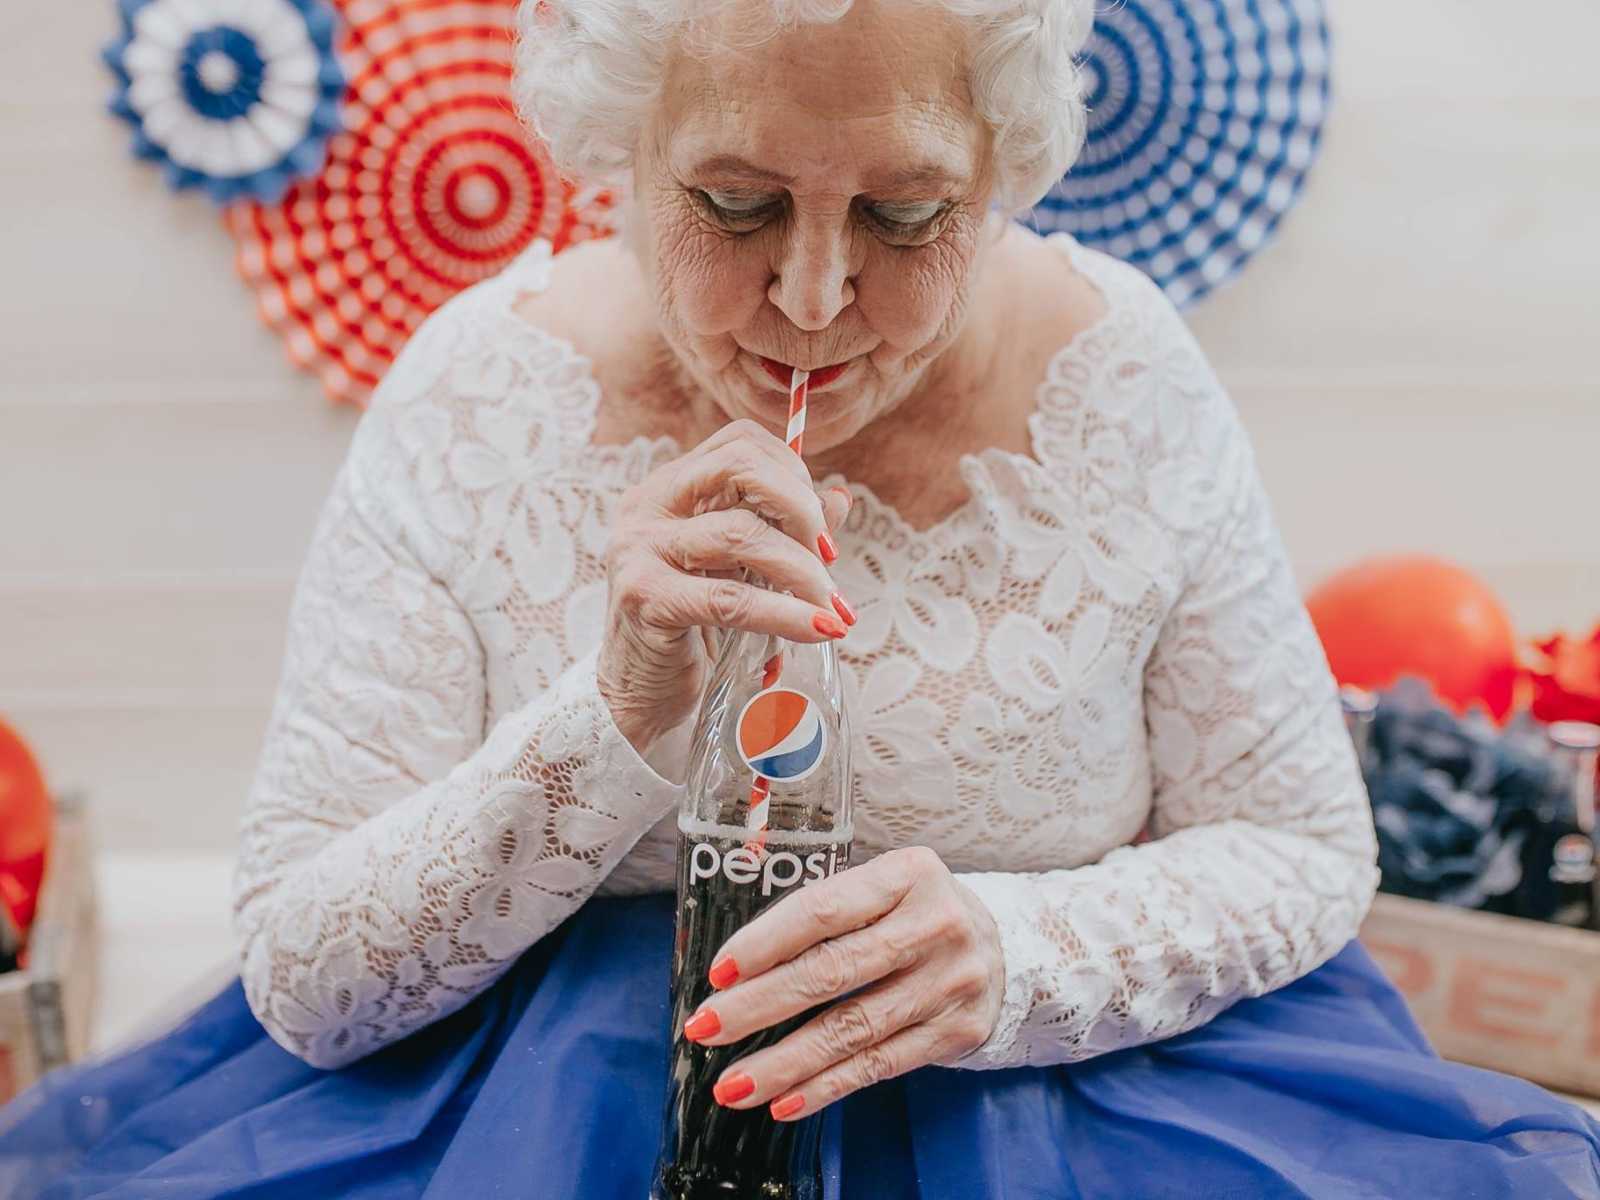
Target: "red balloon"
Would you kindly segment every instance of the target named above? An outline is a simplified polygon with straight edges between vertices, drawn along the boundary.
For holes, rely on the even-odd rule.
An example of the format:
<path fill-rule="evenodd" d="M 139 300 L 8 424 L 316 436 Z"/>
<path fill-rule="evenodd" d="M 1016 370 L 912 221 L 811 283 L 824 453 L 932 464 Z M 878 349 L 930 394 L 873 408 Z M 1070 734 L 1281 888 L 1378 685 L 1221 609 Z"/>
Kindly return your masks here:
<path fill-rule="evenodd" d="M 52 808 L 40 768 L 22 738 L 5 722 L 0 720 L 0 899 L 19 931 L 27 931 L 35 913 L 51 830 Z"/>
<path fill-rule="evenodd" d="M 1427 679 L 1440 699 L 1462 712 L 1480 703 L 1502 722 L 1512 709 L 1518 676 L 1516 639 L 1510 618 L 1495 595 L 1472 574 L 1450 563 L 1421 555 L 1373 559 L 1338 572 L 1312 591 L 1306 603 L 1338 682 L 1370 689 L 1386 687 L 1405 674 Z"/>

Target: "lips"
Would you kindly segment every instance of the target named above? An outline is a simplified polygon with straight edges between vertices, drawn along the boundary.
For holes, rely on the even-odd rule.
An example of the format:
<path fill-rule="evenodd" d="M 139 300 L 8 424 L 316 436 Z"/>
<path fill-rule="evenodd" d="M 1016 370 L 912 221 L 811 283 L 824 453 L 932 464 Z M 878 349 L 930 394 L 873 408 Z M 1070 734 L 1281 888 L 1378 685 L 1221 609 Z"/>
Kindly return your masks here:
<path fill-rule="evenodd" d="M 811 372 L 808 381 L 809 388 L 813 390 L 823 387 L 844 373 L 851 364 L 851 359 L 820 368 Z M 785 388 L 790 385 L 793 367 L 761 355 L 760 362 L 768 375 Z"/>

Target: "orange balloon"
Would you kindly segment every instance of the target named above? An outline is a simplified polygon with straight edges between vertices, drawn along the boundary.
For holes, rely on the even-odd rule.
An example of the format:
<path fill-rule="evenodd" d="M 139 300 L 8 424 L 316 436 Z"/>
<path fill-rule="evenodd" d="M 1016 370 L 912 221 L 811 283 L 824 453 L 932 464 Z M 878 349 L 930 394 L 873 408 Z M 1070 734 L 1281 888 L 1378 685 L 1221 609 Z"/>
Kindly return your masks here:
<path fill-rule="evenodd" d="M 1336 573 L 1311 592 L 1306 604 L 1338 682 L 1368 689 L 1387 687 L 1402 675 L 1416 675 L 1428 681 L 1439 698 L 1461 712 L 1481 703 L 1500 722 L 1511 712 L 1518 678 L 1516 639 L 1510 618 L 1495 595 L 1480 580 L 1456 565 L 1423 555 L 1372 559 Z"/>
<path fill-rule="evenodd" d="M 6 723 L 0 720 L 0 899 L 19 930 L 26 931 L 34 918 L 51 830 L 52 808 L 40 768 L 22 738 Z"/>

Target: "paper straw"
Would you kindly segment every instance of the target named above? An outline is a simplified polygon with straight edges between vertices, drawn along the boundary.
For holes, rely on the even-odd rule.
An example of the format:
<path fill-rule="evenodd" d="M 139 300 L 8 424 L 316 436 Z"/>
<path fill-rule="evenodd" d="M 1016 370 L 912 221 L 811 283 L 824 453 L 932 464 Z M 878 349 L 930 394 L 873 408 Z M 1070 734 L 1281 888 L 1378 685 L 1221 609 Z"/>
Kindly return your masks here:
<path fill-rule="evenodd" d="M 747 829 L 749 836 L 745 846 L 759 857 L 763 854 L 767 835 L 769 807 L 770 781 L 758 774 L 753 779 L 747 815 Z M 786 433 L 787 444 L 796 455 L 802 454 L 809 372 L 795 367 L 791 374 L 789 415 Z M 782 666 L 783 652 L 779 650 L 764 662 L 762 689 L 774 686 L 778 681 Z"/>
<path fill-rule="evenodd" d="M 750 835 L 746 844 L 747 848 L 759 853 L 766 843 L 770 788 L 770 783 L 764 776 L 756 775 L 752 784 L 747 824 Z"/>
<path fill-rule="evenodd" d="M 802 443 L 805 424 L 809 372 L 795 368 L 791 376 L 789 417 L 786 439 L 790 448 L 799 456 L 802 452 Z"/>

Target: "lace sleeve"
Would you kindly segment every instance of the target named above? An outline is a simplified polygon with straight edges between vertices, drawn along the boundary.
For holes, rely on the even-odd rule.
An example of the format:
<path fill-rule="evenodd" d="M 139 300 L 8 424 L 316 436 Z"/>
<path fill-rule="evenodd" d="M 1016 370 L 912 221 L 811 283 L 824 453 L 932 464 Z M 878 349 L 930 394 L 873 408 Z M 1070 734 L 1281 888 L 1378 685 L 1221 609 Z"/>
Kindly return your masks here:
<path fill-rule="evenodd" d="M 277 1042 L 315 1066 L 346 1064 L 457 1009 L 502 973 L 517 956 L 579 907 L 645 832 L 674 807 L 677 789 L 644 763 L 617 730 L 595 684 L 593 654 L 566 665 L 552 685 L 486 730 L 485 658 L 469 614 L 454 595 L 444 530 L 471 542 L 473 522 L 439 523 L 437 506 L 461 500 L 440 483 L 424 490 L 407 468 L 395 410 L 438 408 L 440 377 L 463 377 L 459 359 L 442 373 L 429 367 L 425 330 L 390 372 L 400 383 L 376 397 L 321 515 L 291 609 L 284 667 L 246 815 L 234 898 L 244 986 L 253 1011 Z M 430 453 L 448 454 L 452 423 L 421 421 L 440 440 Z M 399 388 L 431 380 L 433 399 L 399 395 Z"/>
<path fill-rule="evenodd" d="M 1093 865 L 1048 873 L 962 875 L 998 919 L 1008 971 L 1001 1016 L 992 1037 L 959 1065 L 984 1068 L 1072 1061 L 1173 1035 L 1203 1024 L 1235 1001 L 1280 987 L 1321 965 L 1355 935 L 1376 886 L 1375 844 L 1367 798 L 1321 647 L 1299 598 L 1243 430 L 1219 386 L 1207 412 L 1205 471 L 1193 471 L 1193 494 L 1173 496 L 1179 509 L 1216 511 L 1217 517 L 1184 540 L 1196 548 L 1184 590 L 1162 626 L 1145 671 L 1144 699 L 1152 775 L 1154 841 L 1116 849 Z"/>

